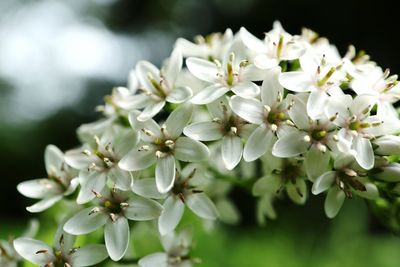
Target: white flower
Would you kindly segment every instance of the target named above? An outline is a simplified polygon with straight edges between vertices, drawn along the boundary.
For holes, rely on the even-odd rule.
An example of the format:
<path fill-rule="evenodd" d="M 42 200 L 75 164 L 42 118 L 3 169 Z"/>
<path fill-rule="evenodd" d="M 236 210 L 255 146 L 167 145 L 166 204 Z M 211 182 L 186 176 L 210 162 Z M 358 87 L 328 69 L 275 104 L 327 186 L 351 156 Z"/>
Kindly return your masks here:
<path fill-rule="evenodd" d="M 163 235 L 167 234 L 173 231 L 179 223 L 183 215 L 185 205 L 198 216 L 207 220 L 214 220 L 218 217 L 216 208 L 214 204 L 206 194 L 191 183 L 191 181 L 194 177 L 196 173 L 196 169 L 189 165 L 176 175 L 177 177 L 169 195 L 163 205 L 164 209 L 158 220 L 158 226 L 160 234 Z"/>
<path fill-rule="evenodd" d="M 228 57 L 221 63 L 220 61 L 216 60 L 212 62 L 199 58 L 191 57 L 186 60 L 186 64 L 190 72 L 196 77 L 211 84 L 196 94 L 191 100 L 192 103 L 197 104 L 207 104 L 216 100 L 230 91 L 245 98 L 250 98 L 255 97 L 259 94 L 260 90 L 258 86 L 252 81 L 259 81 L 264 79 L 265 72 L 257 69 L 254 65 L 249 63 L 247 59 L 240 53 L 236 53 L 231 52 Z"/>
<path fill-rule="evenodd" d="M 77 174 L 75 170 L 66 165 L 64 155 L 55 145 L 47 145 L 45 152 L 45 164 L 48 177 L 23 182 L 17 185 L 18 191 L 24 196 L 36 199 L 42 199 L 32 206 L 27 207 L 27 210 L 34 213 L 44 211 L 59 201 L 65 196 L 72 194 L 75 190 L 78 184 L 76 177 Z"/>
<path fill-rule="evenodd" d="M 208 148 L 200 142 L 186 137 L 181 137 L 182 130 L 190 120 L 192 111 L 192 106 L 188 105 L 183 105 L 172 112 L 167 119 L 164 125 L 161 128 L 154 120 L 148 120 L 144 122 L 138 121 L 137 113 L 131 113 L 129 117 L 132 127 L 141 131 L 141 137 L 142 141 L 137 149 L 136 147 L 124 157 L 119 163 L 120 168 L 130 171 L 137 171 L 145 169 L 156 163 L 156 172 L 155 176 L 158 190 L 162 193 L 166 193 L 172 188 L 176 174 L 176 160 L 187 162 L 192 162 L 201 161 L 207 159 L 209 155 Z"/>
<path fill-rule="evenodd" d="M 238 96 L 233 96 L 230 101 L 230 105 L 233 111 L 242 118 L 253 124 L 259 125 L 248 138 L 244 148 L 243 157 L 245 161 L 254 161 L 265 153 L 276 141 L 275 133 L 279 134 L 286 124 L 286 122 L 289 118 L 287 112 L 289 108 L 287 101 L 283 101 L 283 87 L 279 84 L 278 79 L 280 72 L 280 68 L 279 67 L 270 70 L 267 74 L 261 88 L 261 102 L 256 99 L 245 99 Z"/>
<path fill-rule="evenodd" d="M 274 145 L 272 150 L 272 154 L 277 157 L 287 158 L 297 156 L 301 154 L 305 154 L 305 160 L 304 162 L 307 176 L 312 180 L 320 175 L 324 171 L 328 169 L 330 157 L 330 153 L 328 149 L 334 149 L 335 145 L 335 125 L 327 118 L 322 118 L 315 120 L 311 120 L 307 115 L 305 102 L 300 97 L 291 95 L 287 99 L 292 102 L 292 108 L 288 111 L 289 115 L 295 126 L 291 131 L 289 131 L 284 135 L 280 136 L 278 140 Z M 310 101 L 309 97 L 307 101 Z"/>
<path fill-rule="evenodd" d="M 101 192 L 109 179 L 114 185 L 114 187 L 123 190 L 129 190 L 132 182 L 132 174 L 121 169 L 118 166 L 119 161 L 132 149 L 138 144 L 139 136 L 136 131 L 121 128 L 111 128 L 100 138 L 94 136 L 95 143 L 91 147 L 87 146 L 78 149 L 67 151 L 65 158 L 67 163 L 74 168 L 80 170 L 79 176 L 79 180 L 81 187 L 77 200 L 77 204 L 82 204 L 87 202 L 94 198 L 93 191 L 97 192 Z"/>
<path fill-rule="evenodd" d="M 265 69 L 270 69 L 279 65 L 280 61 L 285 60 L 295 60 L 302 56 L 305 52 L 305 48 L 302 43 L 296 38 L 285 32 L 280 23 L 276 22 L 275 21 L 273 30 L 266 34 L 264 40 L 262 41 L 250 33 L 243 27 L 240 30 L 240 36 L 244 44 L 258 55 L 254 59 L 254 63 L 258 68 Z"/>
<path fill-rule="evenodd" d="M 43 267 L 61 266 L 68 267 L 80 267 L 96 265 L 108 257 L 107 252 L 104 245 L 94 244 L 96 245 L 89 245 L 82 247 L 73 247 L 75 241 L 75 237 L 64 232 L 59 228 L 54 238 L 53 246 L 51 247 L 41 241 L 29 238 L 19 238 L 14 241 L 14 245 L 15 249 L 22 257 L 36 265 Z"/>
<path fill-rule="evenodd" d="M 189 254 L 192 244 L 192 232 L 190 228 L 186 228 L 178 234 L 172 233 L 161 237 L 161 241 L 163 248 L 166 252 L 159 252 L 148 255 L 139 260 L 139 266 L 142 267 L 192 267 L 198 260 L 190 257 Z"/>
<path fill-rule="evenodd" d="M 380 67 L 376 67 L 368 75 L 354 78 L 354 79 L 351 83 L 351 88 L 359 95 L 371 95 L 376 99 L 377 103 L 377 115 L 384 117 L 392 117 L 397 118 L 398 116 L 397 112 L 391 103 L 397 102 L 400 97 L 400 85 L 397 80 L 397 75 L 390 75 L 390 70 L 387 70 L 384 73 Z"/>
<path fill-rule="evenodd" d="M 375 70 L 376 68 L 376 63 L 372 61 L 370 61 L 370 57 L 362 50 L 357 53 L 356 52 L 356 48 L 352 45 L 350 45 L 346 54 L 343 59 L 343 66 L 346 71 L 351 77 L 356 78 L 366 78 L 368 79 L 369 74 Z"/>
<path fill-rule="evenodd" d="M 307 113 L 312 119 L 316 119 L 323 115 L 325 106 L 330 96 L 334 96 L 335 97 L 343 94 L 342 90 L 340 86 L 344 78 L 344 73 L 340 71 L 341 65 L 332 65 L 326 64 L 324 57 L 321 58 L 312 56 L 309 52 L 300 58 L 301 71 L 293 71 L 282 73 L 279 79 L 281 85 L 289 90 L 296 92 L 311 92 L 307 104 Z"/>
<path fill-rule="evenodd" d="M 233 34 L 231 29 L 227 29 L 224 34 L 218 33 L 213 33 L 204 37 L 202 36 L 195 36 L 195 44 L 183 38 L 179 38 L 176 42 L 175 47 L 181 50 L 184 57 L 197 57 L 212 61 L 216 59 L 221 60 L 230 46 L 233 39 Z"/>
<path fill-rule="evenodd" d="M 392 133 L 399 129 L 399 124 L 397 119 L 385 118 L 375 115 L 371 115 L 371 110 L 376 102 L 374 97 L 367 95 L 360 95 L 353 99 L 348 95 L 343 95 L 332 99 L 328 104 L 326 109 L 328 116 L 330 116 L 335 124 L 341 127 L 337 135 L 338 139 L 338 147 L 341 152 L 352 154 L 355 158 L 360 166 L 367 170 L 372 168 L 374 164 L 374 154 L 370 140 L 370 139 L 380 135 Z"/>
<path fill-rule="evenodd" d="M 184 134 L 193 139 L 203 141 L 214 141 L 221 140 L 221 149 L 222 159 L 226 169 L 231 170 L 239 163 L 242 157 L 243 146 L 242 142 L 242 138 L 245 137 L 250 129 L 251 125 L 247 123 L 242 119 L 234 114 L 229 107 L 227 97 L 222 97 L 221 99 L 212 103 L 207 106 L 210 114 L 213 118 L 212 121 L 198 122 L 189 125 L 183 129 Z"/>
<path fill-rule="evenodd" d="M 67 221 L 64 226 L 64 230 L 68 233 L 75 235 L 82 235 L 92 232 L 105 225 L 104 235 L 107 252 L 112 260 L 117 261 L 121 259 L 126 254 L 130 239 L 130 230 L 128 220 L 141 221 L 153 220 L 159 217 L 163 208 L 158 202 L 135 195 L 132 193 L 125 193 L 114 190 L 108 191 L 108 190 L 101 193 L 96 193 L 97 199 L 96 205 L 82 210 Z"/>
<path fill-rule="evenodd" d="M 139 61 L 136 66 L 136 73 L 142 89 L 144 92 L 130 97 L 130 108 L 140 109 L 144 108 L 138 118 L 139 121 L 146 121 L 160 112 L 167 102 L 172 103 L 182 103 L 189 99 L 192 95 L 192 90 L 186 86 L 177 86 L 176 82 L 182 67 L 183 62 L 182 55 L 179 49 L 175 49 L 172 53 L 169 59 L 160 70 L 148 61 Z"/>
<path fill-rule="evenodd" d="M 334 164 L 334 170 L 326 172 L 319 177 L 317 179 L 313 185 L 312 190 L 313 194 L 317 195 L 325 191 L 328 191 L 325 201 L 325 212 L 328 217 L 331 218 L 335 217 L 339 211 L 346 197 L 351 199 L 354 193 L 366 199 L 376 199 L 379 195 L 377 187 L 365 177 L 360 177 L 362 171 L 353 161 L 352 157 L 345 155 L 343 155 L 335 159 Z"/>

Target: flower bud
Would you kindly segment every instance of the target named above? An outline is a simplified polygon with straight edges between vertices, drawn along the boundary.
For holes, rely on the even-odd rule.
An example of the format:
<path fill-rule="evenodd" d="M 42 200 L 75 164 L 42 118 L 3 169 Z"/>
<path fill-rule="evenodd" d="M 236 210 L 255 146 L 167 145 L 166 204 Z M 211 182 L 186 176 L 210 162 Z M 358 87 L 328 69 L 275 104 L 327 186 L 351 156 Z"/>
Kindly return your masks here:
<path fill-rule="evenodd" d="M 400 155 L 400 136 L 388 135 L 387 136 L 383 136 L 379 138 L 377 138 L 374 142 L 375 147 L 376 145 L 375 152 L 376 153 L 380 155 Z"/>

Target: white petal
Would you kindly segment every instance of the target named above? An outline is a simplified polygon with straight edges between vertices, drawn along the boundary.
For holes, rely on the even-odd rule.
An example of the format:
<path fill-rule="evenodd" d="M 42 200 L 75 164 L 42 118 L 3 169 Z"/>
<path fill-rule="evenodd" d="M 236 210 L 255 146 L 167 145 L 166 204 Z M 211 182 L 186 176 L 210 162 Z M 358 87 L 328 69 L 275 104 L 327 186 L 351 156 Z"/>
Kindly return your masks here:
<path fill-rule="evenodd" d="M 52 195 L 60 191 L 60 189 L 59 185 L 55 182 L 49 179 L 45 178 L 41 179 L 36 179 L 22 182 L 17 186 L 17 190 L 23 195 L 30 198 L 35 198 L 39 199 L 44 197 L 47 196 Z"/>
<path fill-rule="evenodd" d="M 323 192 L 328 190 L 334 183 L 336 175 L 336 172 L 334 171 L 328 171 L 318 177 L 315 181 L 312 188 L 312 193 L 315 195 L 317 195 Z"/>
<path fill-rule="evenodd" d="M 325 207 L 325 212 L 328 218 L 334 218 L 338 213 L 344 202 L 345 198 L 345 193 L 336 186 L 329 189 L 327 196 L 325 200 L 324 209 Z"/>
<path fill-rule="evenodd" d="M 236 136 L 225 136 L 222 140 L 221 150 L 223 163 L 228 170 L 232 170 L 240 161 L 242 156 L 242 145 L 240 137 Z"/>
<path fill-rule="evenodd" d="M 259 54 L 254 58 L 254 62 L 255 66 L 261 69 L 271 69 L 276 67 L 279 65 L 279 61 L 277 58 L 273 58 L 268 56 L 265 54 Z"/>
<path fill-rule="evenodd" d="M 329 151 L 323 152 L 319 150 L 316 146 L 312 146 L 311 148 L 306 155 L 304 165 L 305 163 L 305 167 L 308 178 L 312 181 L 313 181 L 322 174 L 328 170 L 330 158 L 330 154 Z"/>
<path fill-rule="evenodd" d="M 360 196 L 367 199 L 372 200 L 374 200 L 378 198 L 379 196 L 379 191 L 376 185 L 370 182 L 365 182 L 364 185 L 366 189 L 366 191 L 362 191 L 356 190 L 355 193 Z"/>
<path fill-rule="evenodd" d="M 140 121 L 145 121 L 150 119 L 160 112 L 165 105 L 165 101 L 164 100 L 160 101 L 154 102 L 148 105 L 137 118 Z"/>
<path fill-rule="evenodd" d="M 116 135 L 118 136 L 113 136 L 114 142 L 112 143 L 112 147 L 117 159 L 120 159 L 133 149 L 135 148 L 139 141 L 139 135 L 136 131 L 128 130 L 130 131 L 125 131 L 118 134 Z M 105 145 L 106 147 L 109 143 L 109 142 L 108 140 Z"/>
<path fill-rule="evenodd" d="M 78 170 L 88 169 L 87 168 L 91 162 L 91 158 L 86 155 L 83 152 L 82 154 L 82 149 L 72 149 L 74 150 L 70 150 L 65 153 L 65 162 L 70 166 Z"/>
<path fill-rule="evenodd" d="M 198 105 L 207 104 L 212 102 L 216 100 L 222 96 L 230 90 L 226 87 L 225 87 L 220 84 L 213 84 L 203 89 L 198 93 L 191 99 L 191 102 Z"/>
<path fill-rule="evenodd" d="M 53 174 L 54 175 L 58 174 L 64 162 L 64 156 L 61 150 L 56 147 L 57 146 L 52 145 L 48 145 L 46 148 L 45 153 L 45 162 L 46 170 L 49 175 Z"/>
<path fill-rule="evenodd" d="M 172 90 L 168 95 L 166 98 L 166 101 L 171 103 L 175 103 L 177 104 L 185 102 L 193 96 L 193 92 L 192 91 L 189 87 L 185 86 L 186 87 L 177 87 Z"/>
<path fill-rule="evenodd" d="M 128 219 L 138 221 L 142 221 L 151 220 L 159 217 L 163 209 L 163 207 L 157 202 L 153 200 L 147 199 L 143 197 L 137 196 L 131 196 L 128 202 L 129 206 L 125 209 L 124 210 L 124 214 Z"/>
<path fill-rule="evenodd" d="M 146 256 L 141 259 L 140 259 L 138 263 L 140 267 L 167 267 L 169 266 L 168 261 L 168 255 L 165 253 L 157 252 L 159 253 L 154 253 Z"/>
<path fill-rule="evenodd" d="M 145 169 L 152 165 L 156 162 L 155 151 L 152 150 L 146 151 L 145 150 L 139 151 L 136 149 L 134 149 L 121 159 L 118 165 L 121 169 L 129 171 L 137 171 Z"/>
<path fill-rule="evenodd" d="M 230 108 L 229 101 L 229 97 L 227 96 L 222 96 L 222 97 L 211 103 L 207 104 L 207 109 L 212 119 L 213 118 L 220 118 L 220 119 L 224 118 L 225 114 L 227 113 L 228 117 L 232 112 Z"/>
<path fill-rule="evenodd" d="M 255 99 L 247 99 L 237 96 L 233 96 L 230 101 L 230 106 L 235 113 L 247 121 L 256 124 L 260 124 L 263 122 L 264 116 L 264 107 L 262 103 Z"/>
<path fill-rule="evenodd" d="M 197 78 L 201 80 L 213 83 L 217 82 L 217 75 L 218 71 L 217 66 L 213 63 L 209 61 L 203 59 L 191 57 L 186 60 L 186 63 L 187 67 L 192 74 Z"/>
<path fill-rule="evenodd" d="M 71 254 L 70 258 L 70 262 L 74 267 L 77 266 L 90 266 L 95 265 L 101 262 L 107 258 L 108 254 L 105 246 L 100 244 L 92 244 L 94 245 L 89 245 L 82 247 L 78 249 L 73 253 Z"/>
<path fill-rule="evenodd" d="M 47 197 L 31 206 L 30 206 L 26 208 L 28 212 L 35 213 L 41 212 L 49 208 L 62 199 L 62 195 L 57 195 L 55 196 Z"/>
<path fill-rule="evenodd" d="M 255 83 L 248 81 L 242 81 L 244 82 L 240 82 L 236 85 L 231 88 L 231 89 L 235 94 L 244 98 L 253 98 L 258 96 L 260 92 L 260 88 Z"/>
<path fill-rule="evenodd" d="M 79 178 L 81 186 L 77 199 L 77 203 L 79 204 L 83 204 L 88 202 L 94 198 L 95 198 L 95 194 L 92 192 L 101 192 L 105 186 L 106 184 L 107 177 L 105 173 L 103 172 L 99 172 L 93 171 L 95 172 L 82 172 L 79 174 Z"/>
<path fill-rule="evenodd" d="M 274 135 L 266 126 L 265 124 L 261 124 L 257 129 L 253 131 L 253 132 L 248 139 L 245 145 L 243 155 L 244 160 L 248 162 L 253 161 L 257 159 L 263 155 L 272 145 L 275 140 Z"/>
<path fill-rule="evenodd" d="M 140 109 L 144 108 L 150 104 L 155 101 L 150 97 L 150 96 L 144 93 L 140 93 L 140 94 L 131 95 L 118 100 L 117 105 L 123 109 L 129 110 L 136 109 Z"/>
<path fill-rule="evenodd" d="M 310 118 L 315 119 L 320 118 L 324 113 L 324 109 L 326 105 L 328 100 L 328 96 L 325 92 L 319 91 L 314 91 L 310 93 L 307 103 L 307 111 Z"/>
<path fill-rule="evenodd" d="M 216 122 L 198 122 L 189 125 L 184 128 L 183 133 L 187 136 L 193 139 L 201 141 L 211 141 L 218 140 L 222 138 L 221 125 Z"/>
<path fill-rule="evenodd" d="M 310 91 L 312 85 L 312 81 L 310 75 L 300 71 L 295 71 L 291 72 L 286 72 L 281 74 L 279 78 L 279 81 L 281 85 L 289 90 L 297 92 L 306 92 Z"/>
<path fill-rule="evenodd" d="M 358 164 L 365 169 L 368 170 L 372 168 L 374 164 L 374 155 L 372 147 L 370 140 L 366 139 L 361 136 L 358 136 L 354 138 L 353 143 L 354 149 L 357 153 L 355 157 Z"/>
<path fill-rule="evenodd" d="M 168 81 L 170 86 L 174 85 L 180 72 L 182 68 L 183 60 L 181 51 L 179 48 L 175 48 L 171 54 L 165 67 L 165 77 Z"/>
<path fill-rule="evenodd" d="M 180 199 L 175 197 L 176 196 L 171 196 L 166 199 L 166 200 L 163 206 L 165 208 L 164 209 L 161 215 L 158 220 L 158 226 L 160 234 L 163 235 L 167 234 L 173 231 L 181 220 L 184 210 L 184 205 Z"/>
<path fill-rule="evenodd" d="M 181 137 L 176 140 L 176 142 L 174 152 L 175 157 L 179 160 L 181 161 L 188 162 L 195 162 L 202 161 L 208 159 L 210 153 L 208 147 L 202 143 L 196 140 L 186 137 Z"/>
<path fill-rule="evenodd" d="M 296 156 L 306 151 L 310 145 L 310 143 L 309 143 L 304 140 L 304 135 L 305 137 L 306 133 L 298 131 L 294 131 L 278 139 L 278 140 L 274 145 L 272 150 L 272 154 L 277 157 L 281 157 L 283 158 Z"/>
<path fill-rule="evenodd" d="M 373 176 L 384 181 L 391 182 L 400 182 L 400 164 L 398 163 L 392 162 L 394 163 L 390 163 L 388 166 L 384 166 L 380 168 L 381 172 L 379 172 Z"/>
<path fill-rule="evenodd" d="M 195 194 L 188 195 L 185 199 L 187 206 L 198 216 L 205 219 L 212 220 L 216 219 L 218 217 L 216 208 L 214 204 L 210 199 L 205 193 L 193 193 Z"/>
<path fill-rule="evenodd" d="M 185 105 L 182 105 L 173 111 L 168 117 L 165 123 L 165 128 L 166 126 L 167 133 L 170 138 L 175 139 L 179 137 L 182 133 L 183 129 L 191 119 L 193 107 L 189 104 Z"/>
<path fill-rule="evenodd" d="M 243 27 L 241 27 L 240 32 L 240 37 L 243 42 L 249 49 L 259 53 L 263 53 L 266 52 L 266 46 L 264 42 L 253 35 L 249 32 Z"/>
<path fill-rule="evenodd" d="M 275 195 L 278 190 L 280 189 L 281 185 L 281 181 L 280 177 L 274 174 L 270 174 L 263 177 L 257 180 L 254 184 L 252 188 L 252 194 L 255 196 L 261 196 L 266 194 L 270 194 Z"/>
<path fill-rule="evenodd" d="M 130 236 L 129 224 L 126 218 L 120 215 L 115 222 L 109 220 L 106 224 L 104 235 L 106 247 L 109 255 L 112 260 L 117 261 L 121 259 L 125 254 L 128 248 Z"/>
<path fill-rule="evenodd" d="M 148 77 L 148 73 L 149 74 L 158 82 L 159 82 L 160 71 L 152 63 L 145 61 L 139 61 L 136 66 L 136 74 L 138 79 L 140 83 L 146 90 L 151 92 L 155 90 L 153 86 Z"/>
<path fill-rule="evenodd" d="M 348 109 L 351 105 L 352 101 L 353 101 L 351 96 L 349 95 L 343 95 L 345 96 L 331 97 L 329 100 L 325 108 L 326 117 L 331 118 L 334 116 L 338 115 L 336 119 L 334 122 L 335 124 L 341 126 L 345 125 L 347 117 L 350 115 Z"/>
<path fill-rule="evenodd" d="M 261 97 L 262 103 L 269 106 L 273 106 L 277 101 L 278 97 L 283 97 L 283 88 L 281 84 L 279 82 L 279 77 L 281 73 L 281 69 L 282 68 L 278 67 L 267 71 L 266 75 L 261 87 Z"/>
<path fill-rule="evenodd" d="M 109 171 L 108 176 L 109 178 L 112 182 L 114 187 L 121 190 L 126 191 L 130 189 L 131 188 L 132 180 L 132 176 L 130 172 L 125 171 L 121 170 L 118 166 L 115 166 Z"/>
<path fill-rule="evenodd" d="M 154 178 L 145 178 L 134 181 L 134 182 L 132 186 L 132 191 L 137 194 L 141 196 L 146 198 L 161 199 L 165 198 L 166 195 L 159 192 L 157 188 L 156 183 Z"/>
<path fill-rule="evenodd" d="M 169 191 L 172 187 L 175 180 L 175 158 L 171 155 L 167 155 L 169 156 L 162 157 L 157 160 L 156 169 L 156 182 L 157 188 L 160 193 L 165 193 Z"/>
<path fill-rule="evenodd" d="M 142 129 L 146 129 L 151 131 L 154 135 L 160 138 L 162 137 L 161 128 L 154 120 L 150 119 L 143 122 L 138 120 L 138 117 L 140 113 L 137 111 L 133 111 L 129 113 L 129 117 L 128 118 L 131 126 L 134 130 L 138 131 Z M 154 137 L 150 137 L 144 134 L 140 134 L 142 135 L 140 136 L 142 140 L 150 142 L 153 141 Z"/>
<path fill-rule="evenodd" d="M 307 187 L 304 179 L 296 179 L 296 184 L 288 183 L 287 186 L 286 190 L 289 197 L 293 202 L 300 205 L 305 203 L 305 202 L 307 198 Z"/>
<path fill-rule="evenodd" d="M 102 212 L 90 212 L 93 210 L 93 206 L 80 211 L 67 221 L 64 226 L 64 231 L 71 234 L 76 235 L 81 235 L 89 233 L 94 231 L 105 224 L 108 218 L 108 216 Z"/>
<path fill-rule="evenodd" d="M 376 102 L 376 100 L 373 96 L 367 95 L 360 95 L 355 97 L 351 106 L 350 107 L 351 114 L 359 115 L 360 114 L 367 114 L 372 108 Z"/>
<path fill-rule="evenodd" d="M 293 95 L 289 95 L 286 99 L 290 102 L 291 101 L 293 101 L 293 105 L 291 109 L 288 112 L 290 117 L 296 126 L 301 129 L 308 129 L 309 125 L 309 118 L 307 114 L 307 111 L 306 106 L 298 97 Z"/>
<path fill-rule="evenodd" d="M 240 220 L 240 214 L 236 206 L 230 201 L 226 199 L 222 198 L 223 199 L 216 200 L 215 204 L 218 211 L 219 217 L 220 220 L 225 223 L 230 224 L 237 224 Z"/>
<path fill-rule="evenodd" d="M 33 263 L 38 265 L 43 266 L 50 262 L 52 262 L 55 258 L 53 254 L 53 249 L 46 244 L 40 241 L 29 238 L 19 238 L 13 241 L 15 251 L 25 259 Z M 49 251 L 45 253 L 36 253 L 36 252 L 45 250 Z"/>

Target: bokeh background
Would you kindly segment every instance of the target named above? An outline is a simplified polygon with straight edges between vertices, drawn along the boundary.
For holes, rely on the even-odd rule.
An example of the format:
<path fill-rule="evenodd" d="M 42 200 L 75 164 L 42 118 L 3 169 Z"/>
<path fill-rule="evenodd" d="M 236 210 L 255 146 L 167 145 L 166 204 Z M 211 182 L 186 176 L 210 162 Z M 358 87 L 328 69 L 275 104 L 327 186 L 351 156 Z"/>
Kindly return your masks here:
<path fill-rule="evenodd" d="M 20 233 L 31 215 L 26 212 L 24 207 L 32 202 L 18 194 L 16 187 L 19 181 L 45 176 L 42 154 L 46 145 L 51 142 L 64 150 L 79 145 L 74 131 L 80 124 L 92 121 L 100 116 L 94 110 L 114 86 L 125 85 L 128 72 L 138 60 L 145 59 L 158 64 L 169 54 L 176 38 L 182 36 L 191 40 L 195 35 L 223 31 L 228 27 L 236 31 L 242 26 L 259 36 L 270 29 L 274 20 L 280 20 L 289 33 L 300 33 L 301 27 L 306 26 L 329 38 L 344 55 L 348 45 L 353 44 L 358 48 L 366 50 L 379 65 L 397 74 L 400 70 L 400 58 L 398 21 L 399 15 L 392 1 L 349 1 L 217 0 L 67 0 L 0 0 L 0 180 L 0 239 Z M 277 206 L 279 216 L 277 220 L 268 222 L 265 228 L 256 227 L 252 198 L 244 192 L 236 191 L 231 195 L 242 213 L 241 223 L 234 227 L 226 227 L 217 233 L 199 233 L 196 238 L 198 246 L 194 253 L 203 258 L 203 266 L 396 266 L 400 266 L 400 238 L 381 225 L 362 201 L 347 201 L 343 210 L 334 221 L 327 220 L 323 212 L 323 198 L 313 197 L 303 208 L 284 201 Z"/>

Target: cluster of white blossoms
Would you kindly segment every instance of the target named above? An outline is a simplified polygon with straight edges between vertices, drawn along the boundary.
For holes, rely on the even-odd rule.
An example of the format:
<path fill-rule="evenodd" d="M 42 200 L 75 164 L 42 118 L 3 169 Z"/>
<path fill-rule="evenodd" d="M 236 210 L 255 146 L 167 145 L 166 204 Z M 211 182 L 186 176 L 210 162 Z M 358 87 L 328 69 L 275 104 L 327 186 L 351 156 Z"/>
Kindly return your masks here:
<path fill-rule="evenodd" d="M 379 198 L 378 181 L 395 185 L 400 181 L 400 164 L 392 160 L 390 156 L 400 154 L 400 120 L 394 104 L 400 96 L 400 86 L 395 75 L 381 69 L 364 52 L 357 52 L 352 45 L 344 57 L 340 56 L 336 47 L 307 28 L 299 35 L 289 35 L 277 21 L 261 40 L 242 28 L 234 35 L 231 30 L 197 38 L 195 43 L 182 39 L 178 39 L 172 53 L 159 69 L 148 61 L 140 61 L 130 73 L 127 87 L 117 87 L 105 99 L 105 105 L 98 108 L 105 115 L 101 120 L 80 126 L 77 133 L 83 145 L 64 153 L 51 144 L 46 150 L 45 160 L 48 177 L 24 182 L 18 185 L 19 193 L 40 201 L 26 209 L 31 212 L 41 212 L 63 199 L 76 199 L 77 211 L 62 223 L 52 248 L 39 241 L 25 238 L 14 240 L 15 250 L 23 257 L 41 266 L 86 266 L 96 264 L 108 256 L 117 262 L 126 256 L 131 237 L 130 232 L 136 221 L 154 221 L 154 231 L 159 233 L 165 251 L 146 256 L 138 261 L 140 267 L 189 267 L 198 261 L 190 255 L 191 235 L 186 229 L 181 234 L 174 233 L 186 209 L 208 222 L 219 221 L 232 224 L 239 220 L 238 210 L 228 197 L 230 191 L 234 186 L 246 185 L 257 199 L 257 216 L 260 221 L 277 217 L 272 202 L 286 195 L 297 204 L 305 204 L 310 190 L 314 195 L 326 192 L 325 213 L 330 219 L 336 216 L 345 200 L 355 196 L 371 200 Z M 73 249 L 75 237 L 93 232 L 100 228 L 104 229 L 104 244 Z"/>

